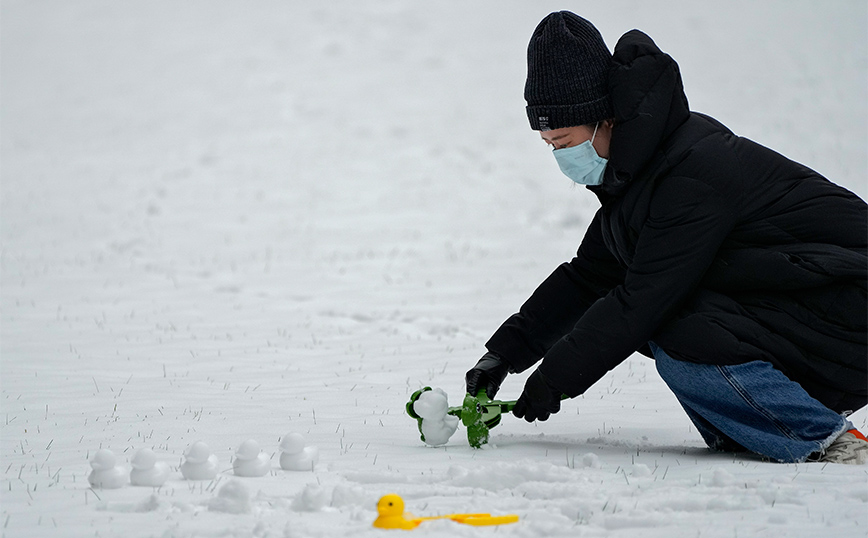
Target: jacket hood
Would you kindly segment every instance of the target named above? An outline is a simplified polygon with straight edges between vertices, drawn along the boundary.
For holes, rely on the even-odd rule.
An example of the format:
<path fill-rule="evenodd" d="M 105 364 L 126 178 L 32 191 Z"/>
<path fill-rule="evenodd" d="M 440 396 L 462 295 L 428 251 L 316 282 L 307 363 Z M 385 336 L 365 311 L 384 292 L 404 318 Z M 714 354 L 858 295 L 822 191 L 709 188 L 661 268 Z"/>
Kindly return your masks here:
<path fill-rule="evenodd" d="M 591 187 L 595 192 L 615 196 L 621 194 L 642 171 L 669 135 L 687 120 L 690 114 L 678 65 L 669 55 L 661 51 L 649 36 L 638 30 L 633 30 L 623 35 L 616 45 L 608 79 L 610 95 L 614 112 L 615 126 L 610 144 L 610 156 L 603 184 L 597 187 Z"/>

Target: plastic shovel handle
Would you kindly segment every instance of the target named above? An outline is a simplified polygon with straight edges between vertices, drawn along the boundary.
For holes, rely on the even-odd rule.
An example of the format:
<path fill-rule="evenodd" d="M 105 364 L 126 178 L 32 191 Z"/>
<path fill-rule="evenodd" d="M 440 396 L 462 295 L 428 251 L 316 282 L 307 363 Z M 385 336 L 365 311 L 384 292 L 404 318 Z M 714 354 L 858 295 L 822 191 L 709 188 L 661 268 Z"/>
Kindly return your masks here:
<path fill-rule="evenodd" d="M 519 516 L 515 514 L 511 514 L 499 516 L 492 516 L 489 514 L 457 514 L 450 517 L 450 519 L 459 523 L 475 526 L 485 526 L 507 524 L 515 523 L 519 520 Z"/>

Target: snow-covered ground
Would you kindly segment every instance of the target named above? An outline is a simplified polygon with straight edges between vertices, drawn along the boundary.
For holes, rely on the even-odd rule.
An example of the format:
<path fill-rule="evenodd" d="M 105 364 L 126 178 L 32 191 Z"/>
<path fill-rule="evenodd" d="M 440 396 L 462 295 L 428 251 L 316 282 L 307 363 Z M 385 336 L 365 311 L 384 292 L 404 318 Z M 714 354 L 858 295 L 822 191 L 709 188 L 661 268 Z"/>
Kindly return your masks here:
<path fill-rule="evenodd" d="M 597 204 L 588 191 L 572 188 L 524 117 L 525 44 L 536 23 L 550 11 L 569 8 L 596 22 L 611 48 L 624 30 L 642 28 L 680 62 L 691 105 L 866 196 L 868 49 L 865 1 L 614 2 L 345 0 L 139 2 L 3 0 L 0 6 L 0 171 L 2 175 L 0 370 L 2 377 L 0 521 L 3 536 L 254 536 L 263 537 L 378 536 L 391 532 L 371 528 L 380 495 L 398 493 L 417 516 L 476 511 L 520 515 L 519 524 L 489 528 L 430 521 L 414 532 L 429 536 L 864 537 L 868 526 L 868 466 L 782 465 L 709 452 L 646 358 L 633 357 L 541 426 L 504 416 L 487 450 L 470 449 L 461 429 L 444 448 L 427 448 L 402 408 L 412 392 L 425 384 L 444 388 L 458 404 L 465 372 L 483 352 L 483 342 L 557 264 L 571 257 Z M 101 448 L 110 448 L 124 464 L 145 446 L 174 469 L 163 488 L 89 489 L 89 459 Z M 222 472 L 214 482 L 186 482 L 177 471 L 184 451 L 195 440 L 204 440 L 220 458 Z M 299 432 L 321 452 L 314 472 L 281 471 L 277 443 L 287 432 Z M 262 478 L 233 478 L 231 459 L 238 445 L 252 437 L 271 455 L 272 471 Z M 525 376 L 509 379 L 500 396 L 517 398 Z M 866 410 L 854 415 L 856 425 L 866 429 Z"/>

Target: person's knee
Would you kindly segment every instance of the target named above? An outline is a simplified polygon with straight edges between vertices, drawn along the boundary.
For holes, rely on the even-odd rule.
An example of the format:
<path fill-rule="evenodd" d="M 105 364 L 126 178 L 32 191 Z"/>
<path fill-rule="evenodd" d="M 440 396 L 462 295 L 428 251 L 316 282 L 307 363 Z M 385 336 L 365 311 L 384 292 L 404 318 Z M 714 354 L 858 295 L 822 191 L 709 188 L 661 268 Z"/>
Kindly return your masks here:
<path fill-rule="evenodd" d="M 684 368 L 683 364 L 670 356 L 663 350 L 658 347 L 654 354 L 656 369 L 663 380 L 669 384 L 677 379 Z"/>

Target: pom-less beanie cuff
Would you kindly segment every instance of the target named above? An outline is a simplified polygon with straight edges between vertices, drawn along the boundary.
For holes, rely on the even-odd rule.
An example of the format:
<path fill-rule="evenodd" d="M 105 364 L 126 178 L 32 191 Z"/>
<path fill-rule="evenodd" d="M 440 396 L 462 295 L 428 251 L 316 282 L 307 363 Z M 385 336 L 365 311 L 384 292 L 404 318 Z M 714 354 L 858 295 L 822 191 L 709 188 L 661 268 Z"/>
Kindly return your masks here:
<path fill-rule="evenodd" d="M 589 102 L 571 105 L 539 105 L 526 107 L 528 118 L 532 129 L 538 131 L 544 131 L 580 125 L 592 124 L 614 116 L 608 95 Z"/>

